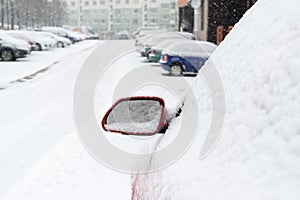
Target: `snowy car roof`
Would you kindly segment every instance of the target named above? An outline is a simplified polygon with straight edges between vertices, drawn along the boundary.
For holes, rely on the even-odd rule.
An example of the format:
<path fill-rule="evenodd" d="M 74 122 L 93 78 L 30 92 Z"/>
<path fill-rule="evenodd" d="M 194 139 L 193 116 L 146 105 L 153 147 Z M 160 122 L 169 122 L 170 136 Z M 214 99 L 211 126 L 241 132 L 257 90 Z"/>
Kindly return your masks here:
<path fill-rule="evenodd" d="M 170 45 L 174 43 L 181 42 L 184 40 L 184 41 L 188 39 L 182 38 L 178 38 L 180 39 L 168 39 L 160 43 L 159 43 L 153 47 L 153 49 L 157 49 L 162 50 L 166 48 Z"/>
<path fill-rule="evenodd" d="M 6 31 L 0 31 L 0 38 L 5 41 L 13 44 L 16 45 L 28 46 L 28 43 L 24 40 L 15 38 L 7 34 Z"/>
<path fill-rule="evenodd" d="M 214 49 L 213 49 L 211 45 L 207 45 L 206 43 L 202 43 L 198 41 L 188 40 L 182 40 L 184 41 L 179 41 L 174 43 L 174 44 L 169 45 L 165 50 L 170 53 L 179 55 L 184 56 L 202 56 L 206 57 L 210 56 L 213 52 Z"/>
<path fill-rule="evenodd" d="M 166 40 L 175 39 L 185 39 L 185 37 L 180 35 L 174 34 L 170 33 L 172 34 L 161 34 L 151 38 L 145 42 L 146 45 L 153 46 L 158 44 Z"/>

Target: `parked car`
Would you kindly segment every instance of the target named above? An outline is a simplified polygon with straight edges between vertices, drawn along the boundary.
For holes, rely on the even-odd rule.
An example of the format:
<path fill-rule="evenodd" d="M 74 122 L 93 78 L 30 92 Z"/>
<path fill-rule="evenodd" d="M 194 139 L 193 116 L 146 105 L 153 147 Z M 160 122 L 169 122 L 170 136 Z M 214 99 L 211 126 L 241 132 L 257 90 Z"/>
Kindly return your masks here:
<path fill-rule="evenodd" d="M 29 53 L 30 55 L 30 45 L 25 41 L 18 39 L 16 39 L 8 35 L 3 31 L 0 31 L 0 54 L 1 60 L 6 61 L 13 61 L 17 59 L 17 58 L 21 58 L 27 56 Z"/>
<path fill-rule="evenodd" d="M 170 33 L 164 33 L 156 36 L 151 37 L 147 40 L 144 42 L 143 47 L 142 47 L 140 52 L 141 56 L 144 56 L 148 58 L 150 53 L 151 47 L 156 45 L 166 40 L 175 39 L 185 39 L 185 37 L 181 35 Z"/>
<path fill-rule="evenodd" d="M 36 50 L 37 50 L 37 47 L 35 39 L 26 32 L 28 31 L 16 30 L 9 30 L 5 32 L 12 37 L 19 39 L 21 39 L 27 41 L 30 45 L 30 47 L 31 51 Z"/>
<path fill-rule="evenodd" d="M 29 43 L 33 45 L 32 48 L 32 50 L 36 50 L 40 51 L 47 50 L 51 48 L 55 45 L 55 41 L 39 34 L 34 31 L 12 30 L 14 31 L 7 31 L 7 33 L 16 38 L 25 40 Z"/>
<path fill-rule="evenodd" d="M 161 31 L 161 28 L 157 27 L 141 27 L 137 29 L 133 34 L 133 38 L 137 39 L 138 38 L 142 37 L 146 34 L 150 32 L 159 31 Z"/>
<path fill-rule="evenodd" d="M 96 33 L 91 27 L 87 26 L 80 26 L 82 27 L 78 27 L 72 30 L 74 31 L 78 31 L 88 36 L 87 37 L 86 39 L 95 40 L 99 40 L 99 34 Z"/>
<path fill-rule="evenodd" d="M 187 39 L 194 40 L 195 40 L 195 35 L 191 33 L 187 32 L 173 32 L 176 34 L 181 35 Z"/>
<path fill-rule="evenodd" d="M 66 30 L 66 29 L 58 27 L 42 27 L 42 31 L 50 32 L 59 36 L 64 37 L 72 41 L 73 44 L 82 40 L 77 34 L 71 31 Z"/>
<path fill-rule="evenodd" d="M 168 49 L 168 46 L 177 42 L 181 42 L 183 40 L 187 40 L 185 39 L 170 39 L 166 40 L 152 47 L 151 47 L 149 56 L 148 57 L 149 62 L 159 62 L 161 58 L 162 52 L 164 49 Z"/>
<path fill-rule="evenodd" d="M 187 40 L 173 44 L 168 47 L 168 50 L 163 50 L 160 62 L 162 68 L 169 72 L 173 75 L 177 75 L 177 76 L 188 73 L 197 73 L 204 64 L 211 54 L 212 54 L 216 47 L 217 46 L 209 42 L 195 41 L 191 41 Z"/>
<path fill-rule="evenodd" d="M 158 30 L 153 30 L 141 31 L 141 33 L 144 33 L 140 35 L 135 37 L 135 45 L 138 46 L 139 46 L 143 45 L 145 41 L 154 36 L 161 35 L 159 34 L 165 33 L 168 31 L 166 30 L 156 29 Z"/>
<path fill-rule="evenodd" d="M 70 35 L 73 34 L 75 38 L 76 37 L 80 39 L 78 40 L 81 41 L 88 39 L 89 36 L 86 34 L 80 32 L 74 31 L 68 31 Z"/>
<path fill-rule="evenodd" d="M 38 32 L 44 36 L 47 37 L 52 38 L 56 42 L 55 46 L 59 48 L 63 48 L 71 45 L 72 42 L 69 39 L 62 37 L 59 36 L 49 32 L 40 31 L 36 31 Z"/>
<path fill-rule="evenodd" d="M 126 40 L 131 39 L 130 35 L 129 35 L 128 31 L 121 31 L 123 32 L 119 32 L 118 35 L 118 39 L 121 40 Z"/>
<path fill-rule="evenodd" d="M 56 41 L 50 38 L 44 36 L 40 33 L 33 31 L 27 31 L 27 35 L 28 34 L 32 37 L 34 38 L 37 48 L 38 51 L 42 51 L 50 49 L 54 47 L 55 47 L 56 43 Z"/>

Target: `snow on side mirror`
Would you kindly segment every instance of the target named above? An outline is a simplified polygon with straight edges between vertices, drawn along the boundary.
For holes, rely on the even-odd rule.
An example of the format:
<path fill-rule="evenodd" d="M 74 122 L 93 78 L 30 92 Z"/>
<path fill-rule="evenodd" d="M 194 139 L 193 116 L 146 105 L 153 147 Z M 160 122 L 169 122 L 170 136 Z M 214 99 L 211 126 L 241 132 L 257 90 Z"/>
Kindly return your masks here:
<path fill-rule="evenodd" d="M 153 135 L 157 133 L 162 130 L 165 124 L 165 105 L 164 100 L 158 97 L 148 97 L 140 96 L 138 97 L 134 97 L 124 98 L 119 100 L 109 109 L 105 115 L 102 120 L 102 126 L 105 131 L 113 132 L 131 135 Z"/>

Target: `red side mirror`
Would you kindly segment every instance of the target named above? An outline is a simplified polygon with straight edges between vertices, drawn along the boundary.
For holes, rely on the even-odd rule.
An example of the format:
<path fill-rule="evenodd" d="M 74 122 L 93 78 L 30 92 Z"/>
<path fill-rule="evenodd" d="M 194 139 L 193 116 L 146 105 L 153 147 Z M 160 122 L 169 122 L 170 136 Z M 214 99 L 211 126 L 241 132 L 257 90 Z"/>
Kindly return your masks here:
<path fill-rule="evenodd" d="M 105 115 L 102 120 L 102 126 L 105 131 L 107 131 L 125 134 L 132 135 L 153 135 L 157 133 L 162 130 L 165 124 L 165 105 L 164 100 L 158 97 L 139 96 L 135 97 L 123 98 L 119 100 L 109 109 Z"/>

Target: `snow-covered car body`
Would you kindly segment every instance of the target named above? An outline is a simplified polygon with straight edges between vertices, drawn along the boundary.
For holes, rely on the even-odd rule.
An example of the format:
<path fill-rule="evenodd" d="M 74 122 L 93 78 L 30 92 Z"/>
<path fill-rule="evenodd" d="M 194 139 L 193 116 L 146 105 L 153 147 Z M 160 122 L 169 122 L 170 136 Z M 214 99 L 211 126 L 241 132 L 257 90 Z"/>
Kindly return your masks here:
<path fill-rule="evenodd" d="M 162 29 L 158 27 L 142 27 L 138 28 L 133 34 L 133 36 L 136 40 L 137 39 L 146 35 L 147 34 L 158 31 L 162 31 Z"/>
<path fill-rule="evenodd" d="M 81 41 L 81 39 L 78 35 L 74 34 L 74 32 L 67 30 L 63 28 L 57 27 L 42 27 L 42 29 L 40 30 L 53 33 L 59 36 L 64 37 L 72 41 L 72 43 L 75 43 Z"/>
<path fill-rule="evenodd" d="M 171 39 L 175 40 L 180 39 L 185 39 L 185 37 L 181 35 L 170 33 L 164 33 L 156 36 L 151 37 L 147 40 L 144 42 L 143 47 L 141 50 L 141 56 L 145 56 L 149 57 L 150 51 L 152 46 L 154 46 L 166 40 L 170 40 Z"/>
<path fill-rule="evenodd" d="M 151 46 L 149 57 L 148 55 L 148 60 L 151 62 L 159 62 L 160 58 L 161 59 L 162 52 L 165 48 L 166 50 L 168 46 L 173 44 L 177 42 L 181 42 L 183 40 L 187 40 L 185 39 L 168 39 L 164 41 L 152 47 Z"/>
<path fill-rule="evenodd" d="M 30 49 L 32 50 L 36 50 L 37 48 L 35 39 L 30 34 L 29 35 L 27 31 L 19 30 L 10 30 L 6 31 L 6 33 L 15 38 L 20 39 L 27 41 L 30 45 Z"/>
<path fill-rule="evenodd" d="M 26 41 L 14 38 L 6 34 L 5 31 L 0 31 L 0 47 L 1 45 L 0 55 L 1 59 L 7 61 L 12 61 L 18 58 L 21 58 L 27 56 L 29 53 L 30 55 L 30 46 Z"/>
<path fill-rule="evenodd" d="M 56 43 L 57 42 L 53 39 L 48 37 L 43 36 L 41 33 L 34 31 L 28 31 L 26 32 L 30 35 L 35 39 L 37 47 L 37 50 L 44 51 L 42 50 L 47 50 L 52 48 L 55 47 Z"/>
<path fill-rule="evenodd" d="M 135 40 L 135 46 L 140 47 L 138 46 L 143 46 L 146 41 L 150 38 L 167 32 L 166 30 L 157 29 L 153 30 L 144 31 L 140 32 L 144 34 L 139 35 L 138 38 L 136 35 Z"/>
<path fill-rule="evenodd" d="M 86 34 L 74 31 L 68 31 L 70 30 L 67 31 L 70 36 L 75 38 L 80 41 L 82 41 L 88 39 L 88 35 L 86 35 Z"/>
<path fill-rule="evenodd" d="M 180 75 L 184 73 L 197 73 L 204 64 L 205 62 L 214 51 L 216 47 L 214 44 L 206 42 L 199 42 L 186 40 L 188 41 L 184 41 L 178 42 L 169 46 L 168 49 L 163 51 L 160 62 L 162 68 L 174 75 Z"/>
<path fill-rule="evenodd" d="M 53 38 L 51 39 L 55 40 L 56 44 L 55 43 L 56 47 L 63 48 L 68 46 L 71 45 L 72 42 L 68 39 L 63 37 L 61 37 L 50 32 L 39 31 L 41 32 L 38 32 L 46 37 Z"/>

